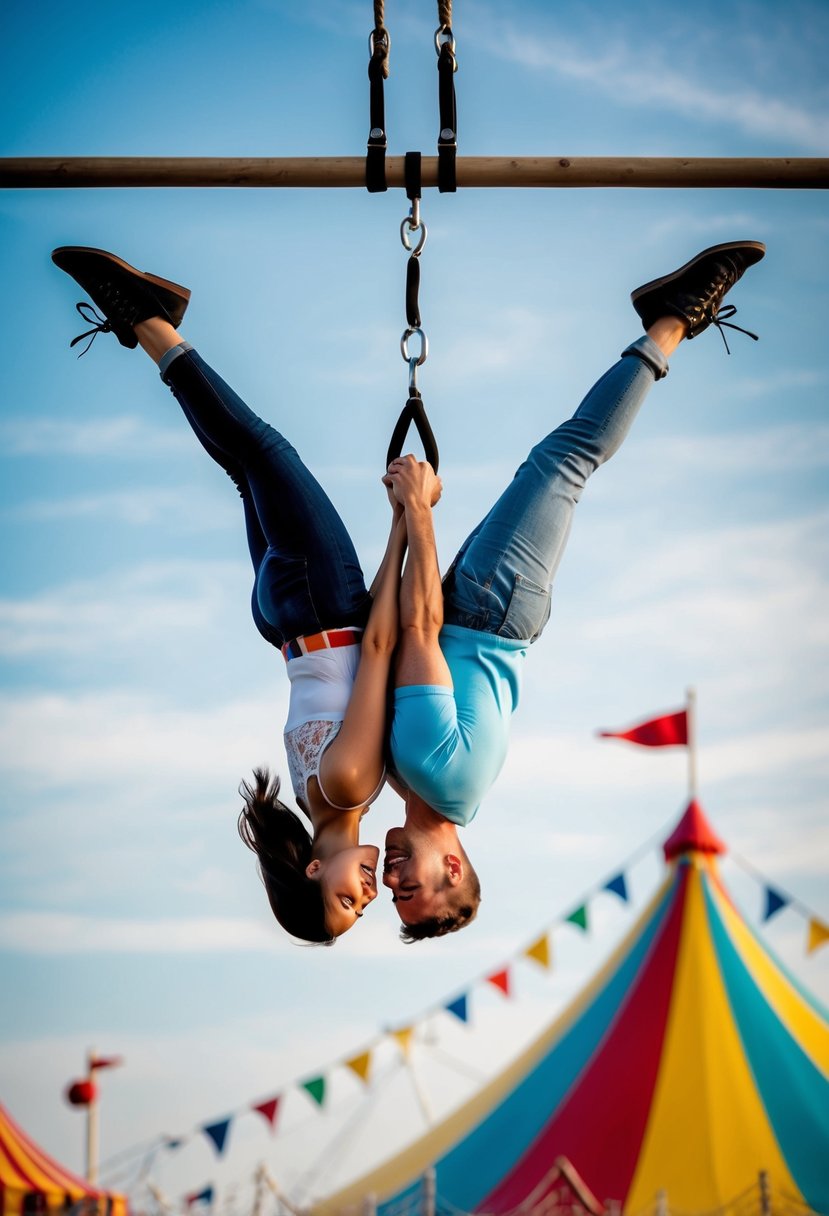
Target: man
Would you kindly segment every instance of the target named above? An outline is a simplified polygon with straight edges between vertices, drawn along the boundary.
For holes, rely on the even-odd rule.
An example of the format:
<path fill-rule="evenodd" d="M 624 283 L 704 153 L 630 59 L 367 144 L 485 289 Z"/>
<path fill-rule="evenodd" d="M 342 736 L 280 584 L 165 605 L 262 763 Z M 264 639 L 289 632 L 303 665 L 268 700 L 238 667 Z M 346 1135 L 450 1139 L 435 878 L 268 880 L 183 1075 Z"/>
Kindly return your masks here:
<path fill-rule="evenodd" d="M 480 899 L 479 882 L 457 833 L 471 821 L 505 760 L 510 718 L 518 702 L 523 661 L 531 644 L 538 639 L 549 617 L 551 583 L 565 548 L 575 508 L 588 477 L 619 448 L 652 384 L 668 373 L 668 358 L 683 340 L 693 338 L 713 324 L 738 329 L 723 318 L 734 315 L 731 305 L 720 311 L 725 294 L 766 251 L 761 242 L 741 240 L 708 248 L 676 271 L 636 288 L 631 298 L 646 331 L 588 393 L 573 417 L 537 443 L 505 492 L 462 546 L 441 586 L 430 506 L 433 470 L 410 455 L 392 462 L 388 471 L 395 495 L 405 510 L 410 550 L 400 592 L 401 639 L 395 675 L 395 698 L 390 741 L 391 758 L 406 800 L 405 824 L 387 833 L 383 882 L 391 891 L 402 922 L 401 938 L 412 941 L 456 931 L 475 917 Z"/>

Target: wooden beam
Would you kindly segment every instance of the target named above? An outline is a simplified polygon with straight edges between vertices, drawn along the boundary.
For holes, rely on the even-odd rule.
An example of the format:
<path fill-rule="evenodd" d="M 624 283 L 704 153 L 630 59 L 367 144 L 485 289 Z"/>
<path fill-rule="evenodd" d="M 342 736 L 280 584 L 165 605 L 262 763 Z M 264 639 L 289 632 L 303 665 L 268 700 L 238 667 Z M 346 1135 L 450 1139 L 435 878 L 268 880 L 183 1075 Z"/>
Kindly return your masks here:
<path fill-rule="evenodd" d="M 457 163 L 458 188 L 486 187 L 557 188 L 565 187 L 719 189 L 728 188 L 829 189 L 829 158 L 781 158 L 459 157 Z M 0 188 L 224 187 L 365 188 L 364 157 L 243 158 L 157 157 L 0 158 Z M 403 187 L 403 157 L 387 157 L 387 179 L 390 187 Z M 437 186 L 437 157 L 422 158 L 422 185 Z"/>

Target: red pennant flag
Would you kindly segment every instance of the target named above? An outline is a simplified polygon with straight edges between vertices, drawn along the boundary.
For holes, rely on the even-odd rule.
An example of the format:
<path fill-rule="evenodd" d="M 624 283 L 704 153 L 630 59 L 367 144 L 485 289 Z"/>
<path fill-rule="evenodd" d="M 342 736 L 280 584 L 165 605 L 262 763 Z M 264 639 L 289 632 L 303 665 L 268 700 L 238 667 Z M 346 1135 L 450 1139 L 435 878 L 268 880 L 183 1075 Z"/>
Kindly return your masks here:
<path fill-rule="evenodd" d="M 276 1116 L 279 1103 L 279 1098 L 278 1096 L 256 1105 L 252 1108 L 256 1113 L 260 1113 L 266 1120 L 272 1129 L 275 1129 Z"/>
<path fill-rule="evenodd" d="M 505 996 L 510 996 L 510 979 L 508 969 L 504 969 L 486 977 L 488 982 L 503 992 Z"/>
<path fill-rule="evenodd" d="M 89 1061 L 89 1066 L 91 1070 L 121 1066 L 124 1062 L 122 1057 L 95 1057 Z"/>
<path fill-rule="evenodd" d="M 688 716 L 686 710 L 677 712 L 652 719 L 622 731 L 601 731 L 597 732 L 600 737 L 622 739 L 645 747 L 658 747 L 684 745 L 688 745 Z"/>

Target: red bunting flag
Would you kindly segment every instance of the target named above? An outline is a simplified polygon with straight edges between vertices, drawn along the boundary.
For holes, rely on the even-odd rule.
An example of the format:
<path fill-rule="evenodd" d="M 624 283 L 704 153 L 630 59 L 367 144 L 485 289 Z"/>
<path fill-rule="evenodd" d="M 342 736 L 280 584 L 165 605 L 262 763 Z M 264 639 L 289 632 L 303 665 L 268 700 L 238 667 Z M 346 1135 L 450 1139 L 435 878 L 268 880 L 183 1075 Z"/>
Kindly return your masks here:
<path fill-rule="evenodd" d="M 674 713 L 654 718 L 622 731 L 601 731 L 597 732 L 600 737 L 622 739 L 645 747 L 688 746 L 688 715 L 686 709 Z"/>
<path fill-rule="evenodd" d="M 279 1104 L 279 1096 L 253 1106 L 252 1110 L 260 1114 L 266 1119 L 272 1130 L 275 1128 L 277 1111 Z"/>
<path fill-rule="evenodd" d="M 510 978 L 508 969 L 504 969 L 486 977 L 488 982 L 503 992 L 505 996 L 510 996 Z"/>
<path fill-rule="evenodd" d="M 89 1062 L 89 1066 L 91 1070 L 121 1066 L 124 1062 L 122 1057 L 117 1056 L 115 1057 L 93 1057 Z"/>

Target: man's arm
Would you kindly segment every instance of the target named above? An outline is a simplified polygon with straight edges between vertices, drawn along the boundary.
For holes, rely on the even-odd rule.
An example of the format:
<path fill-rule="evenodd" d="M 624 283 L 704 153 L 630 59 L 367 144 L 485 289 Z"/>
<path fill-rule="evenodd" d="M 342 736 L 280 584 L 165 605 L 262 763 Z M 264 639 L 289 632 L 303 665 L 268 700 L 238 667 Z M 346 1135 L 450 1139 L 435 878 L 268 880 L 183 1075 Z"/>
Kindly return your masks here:
<path fill-rule="evenodd" d="M 443 623 L 443 596 L 435 543 L 432 509 L 440 483 L 430 465 L 409 455 L 393 461 L 389 468 L 389 475 L 396 498 L 404 507 L 409 550 L 400 589 L 400 642 L 396 665 L 395 686 L 428 685 L 452 686 L 451 674 L 438 644 L 438 636 Z"/>

